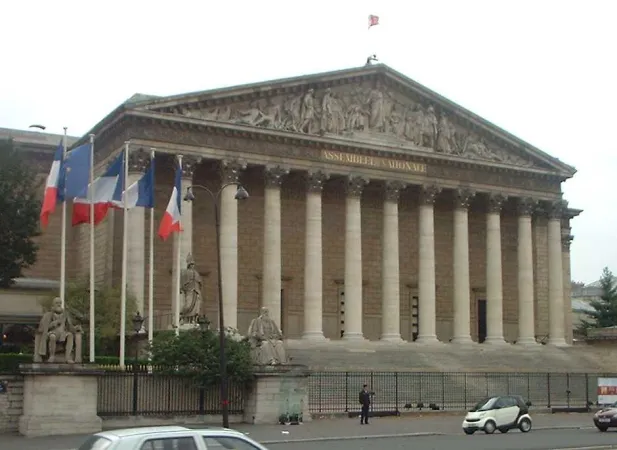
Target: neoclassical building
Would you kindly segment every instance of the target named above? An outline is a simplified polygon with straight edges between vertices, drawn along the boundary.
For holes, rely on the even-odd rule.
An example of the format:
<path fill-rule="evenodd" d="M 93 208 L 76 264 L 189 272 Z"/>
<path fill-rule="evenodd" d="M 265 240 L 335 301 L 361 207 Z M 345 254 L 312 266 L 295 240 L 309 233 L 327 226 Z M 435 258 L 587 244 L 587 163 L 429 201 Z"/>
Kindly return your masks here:
<path fill-rule="evenodd" d="M 241 203 L 234 199 L 235 186 L 226 186 L 221 195 L 221 254 L 225 324 L 245 332 L 260 306 L 267 306 L 289 339 L 309 340 L 368 340 L 466 343 L 470 342 L 531 344 L 542 340 L 559 346 L 571 342 L 570 273 L 570 220 L 581 212 L 570 208 L 562 197 L 561 183 L 573 176 L 576 170 L 386 66 L 372 66 L 168 97 L 136 96 L 109 114 L 89 132 L 95 135 L 96 164 L 99 171 L 130 141 L 132 179 L 139 177 L 148 162 L 150 149 L 157 150 L 155 231 L 165 209 L 172 188 L 176 155 L 183 155 L 183 189 L 196 183 L 215 191 L 228 182 L 241 182 L 251 196 Z M 149 214 L 139 208 L 129 212 L 129 291 L 138 298 L 138 309 L 156 317 L 156 327 L 166 328 L 172 323 L 175 292 L 174 245 L 180 245 L 183 262 L 190 252 L 203 279 L 204 312 L 215 322 L 217 311 L 217 268 L 213 205 L 210 197 L 196 189 L 194 203 L 183 203 L 181 239 L 156 240 L 154 256 L 154 311 L 147 311 Z M 121 283 L 122 211 L 114 211 L 96 230 L 97 283 Z M 88 277 L 88 226 L 69 229 L 71 277 Z M 59 220 L 57 216 L 42 241 L 58 241 Z M 59 258 L 54 245 L 41 258 Z M 87 134 L 75 144 L 87 141 Z"/>

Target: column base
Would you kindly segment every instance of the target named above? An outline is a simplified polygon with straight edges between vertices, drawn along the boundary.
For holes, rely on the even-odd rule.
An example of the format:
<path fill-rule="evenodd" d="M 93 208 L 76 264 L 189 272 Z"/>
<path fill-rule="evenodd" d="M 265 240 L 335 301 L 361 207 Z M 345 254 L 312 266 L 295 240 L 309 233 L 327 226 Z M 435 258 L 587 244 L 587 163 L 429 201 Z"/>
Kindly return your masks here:
<path fill-rule="evenodd" d="M 506 346 L 504 345 L 509 345 L 502 336 L 494 336 L 490 337 L 487 337 L 483 343 L 483 344 L 488 345 L 493 345 L 497 346 L 501 345 Z"/>
<path fill-rule="evenodd" d="M 361 332 L 345 332 L 341 340 L 344 341 L 355 341 L 359 342 L 366 341 L 366 339 Z"/>
<path fill-rule="evenodd" d="M 569 346 L 563 337 L 561 338 L 551 338 L 549 337 L 547 344 L 550 345 L 558 347 L 567 347 Z"/>
<path fill-rule="evenodd" d="M 535 338 L 529 337 L 525 337 L 527 338 L 521 338 L 517 340 L 515 345 L 521 345 L 530 346 L 539 345 Z"/>
<path fill-rule="evenodd" d="M 414 341 L 414 344 L 420 344 L 424 345 L 431 344 L 442 344 L 442 342 L 438 340 L 438 339 L 436 335 L 426 335 L 422 336 L 422 335 L 417 337 L 416 341 Z"/>
<path fill-rule="evenodd" d="M 391 334 L 384 334 L 380 337 L 380 341 L 391 343 L 400 343 L 404 342 L 404 341 L 399 333 L 393 333 Z"/>
<path fill-rule="evenodd" d="M 304 340 L 314 341 L 318 341 L 322 342 L 329 341 L 324 335 L 323 332 L 319 331 L 314 331 L 310 332 L 307 332 L 303 333 L 301 339 Z"/>
<path fill-rule="evenodd" d="M 453 337 L 450 342 L 453 344 L 457 344 L 460 345 L 462 344 L 467 345 L 476 343 L 471 339 L 471 337 L 470 336 L 460 336 L 456 337 Z"/>

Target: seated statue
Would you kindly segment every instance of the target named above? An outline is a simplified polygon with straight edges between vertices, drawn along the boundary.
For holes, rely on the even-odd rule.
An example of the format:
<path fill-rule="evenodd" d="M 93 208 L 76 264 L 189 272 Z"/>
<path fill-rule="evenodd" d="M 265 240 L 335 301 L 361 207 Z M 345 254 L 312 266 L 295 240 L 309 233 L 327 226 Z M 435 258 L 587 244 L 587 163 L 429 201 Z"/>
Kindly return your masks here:
<path fill-rule="evenodd" d="M 248 339 L 253 350 L 252 352 L 255 363 L 261 365 L 274 365 L 285 364 L 288 362 L 284 345 L 282 332 L 274 320 L 269 316 L 269 312 L 267 308 L 263 307 L 259 316 L 251 321 L 248 332 Z"/>
<path fill-rule="evenodd" d="M 47 357 L 46 362 L 51 363 L 56 362 L 56 352 L 62 350 L 58 347 L 64 347 L 64 362 L 71 364 L 76 362 L 80 363 L 82 358 L 82 342 L 81 327 L 73 325 L 68 314 L 64 309 L 60 297 L 53 300 L 51 311 L 45 313 L 40 321 L 38 329 L 35 335 L 35 343 L 34 362 L 43 362 L 43 358 Z"/>

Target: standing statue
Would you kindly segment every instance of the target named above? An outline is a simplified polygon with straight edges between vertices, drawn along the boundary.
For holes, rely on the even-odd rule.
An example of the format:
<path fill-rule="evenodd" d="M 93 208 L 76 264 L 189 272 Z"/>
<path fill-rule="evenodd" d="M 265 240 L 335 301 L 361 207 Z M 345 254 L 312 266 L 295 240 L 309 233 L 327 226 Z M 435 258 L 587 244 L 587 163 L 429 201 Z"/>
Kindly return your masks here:
<path fill-rule="evenodd" d="M 282 332 L 274 320 L 269 315 L 269 310 L 262 306 L 260 315 L 251 321 L 248 332 L 248 338 L 251 345 L 253 358 L 255 363 L 261 365 L 274 365 L 285 364 L 288 362 L 284 345 Z"/>
<path fill-rule="evenodd" d="M 81 362 L 81 326 L 74 326 L 69 316 L 62 306 L 62 302 L 60 298 L 56 297 L 53 301 L 51 311 L 45 313 L 40 321 L 38 329 L 35 335 L 35 349 L 34 362 L 42 362 L 44 357 L 48 356 L 47 363 L 54 363 L 56 358 L 56 352 L 58 344 L 64 345 L 65 362 L 71 364 L 76 361 Z"/>
<path fill-rule="evenodd" d="M 195 263 L 192 254 L 188 253 L 186 260 L 187 266 L 181 273 L 181 286 L 180 291 L 184 299 L 180 314 L 184 323 L 190 322 L 200 314 L 202 301 L 202 279 L 200 274 L 195 268 Z"/>

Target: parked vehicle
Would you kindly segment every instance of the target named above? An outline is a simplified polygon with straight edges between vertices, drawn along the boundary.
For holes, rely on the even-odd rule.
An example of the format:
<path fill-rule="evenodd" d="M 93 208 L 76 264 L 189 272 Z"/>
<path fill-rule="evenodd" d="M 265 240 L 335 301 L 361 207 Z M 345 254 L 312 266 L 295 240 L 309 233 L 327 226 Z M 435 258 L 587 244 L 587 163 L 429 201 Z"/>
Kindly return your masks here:
<path fill-rule="evenodd" d="M 613 428 L 617 427 L 617 402 L 610 405 L 604 407 L 594 414 L 593 420 L 595 425 L 600 431 L 604 432 L 608 430 L 608 428 Z"/>
<path fill-rule="evenodd" d="M 532 427 L 532 420 L 529 414 L 529 409 L 530 403 L 525 401 L 521 396 L 515 395 L 509 395 L 505 396 L 495 396 L 484 398 L 473 407 L 467 414 L 462 425 L 465 434 L 471 435 L 480 429 L 487 434 L 491 434 L 498 430 L 503 433 L 516 428 L 525 433 L 530 431 Z"/>
<path fill-rule="evenodd" d="M 238 431 L 222 428 L 191 429 L 178 426 L 163 426 L 159 427 L 149 427 L 122 429 L 102 432 L 94 434 L 88 437 L 78 450 L 233 450 L 267 450 L 264 446 Z"/>

